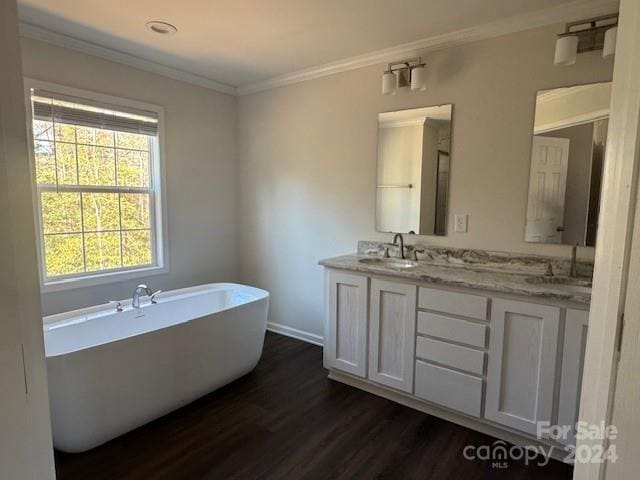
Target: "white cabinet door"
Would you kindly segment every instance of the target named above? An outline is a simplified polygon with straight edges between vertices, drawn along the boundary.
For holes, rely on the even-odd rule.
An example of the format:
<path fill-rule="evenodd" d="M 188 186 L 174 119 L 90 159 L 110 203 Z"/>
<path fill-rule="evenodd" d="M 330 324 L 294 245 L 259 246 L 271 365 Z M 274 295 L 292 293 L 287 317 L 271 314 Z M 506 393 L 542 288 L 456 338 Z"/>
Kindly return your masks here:
<path fill-rule="evenodd" d="M 486 419 L 532 434 L 536 434 L 537 422 L 551 422 L 552 416 L 559 328 L 560 308 L 530 303 L 498 299 L 493 299 L 490 330 L 489 357 L 485 413 Z"/>
<path fill-rule="evenodd" d="M 374 381 L 412 394 L 414 373 L 417 299 L 417 286 L 397 283 L 376 279 L 371 279 L 370 314 L 369 378 Z"/>
<path fill-rule="evenodd" d="M 326 368 L 333 368 L 362 377 L 366 377 L 367 341 L 367 331 L 368 277 L 335 271 L 327 269 L 326 274 L 327 323 L 324 351 L 325 364 Z"/>
<path fill-rule="evenodd" d="M 562 368 L 558 409 L 558 426 L 571 426 L 571 431 L 566 439 L 558 439 L 564 443 L 575 445 L 575 426 L 578 419 L 582 375 L 587 336 L 587 329 L 589 312 L 580 310 L 568 309 L 566 313 Z"/>

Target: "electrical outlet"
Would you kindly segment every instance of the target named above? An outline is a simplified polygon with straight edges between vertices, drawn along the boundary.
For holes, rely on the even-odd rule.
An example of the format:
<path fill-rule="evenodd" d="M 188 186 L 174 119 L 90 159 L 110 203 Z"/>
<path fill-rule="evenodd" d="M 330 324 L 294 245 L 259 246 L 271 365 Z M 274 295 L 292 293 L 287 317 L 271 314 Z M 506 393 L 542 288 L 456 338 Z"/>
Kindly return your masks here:
<path fill-rule="evenodd" d="M 455 232 L 458 233 L 467 233 L 468 231 L 468 215 L 466 214 L 457 214 L 459 215 L 455 215 L 454 219 L 455 223 Z"/>

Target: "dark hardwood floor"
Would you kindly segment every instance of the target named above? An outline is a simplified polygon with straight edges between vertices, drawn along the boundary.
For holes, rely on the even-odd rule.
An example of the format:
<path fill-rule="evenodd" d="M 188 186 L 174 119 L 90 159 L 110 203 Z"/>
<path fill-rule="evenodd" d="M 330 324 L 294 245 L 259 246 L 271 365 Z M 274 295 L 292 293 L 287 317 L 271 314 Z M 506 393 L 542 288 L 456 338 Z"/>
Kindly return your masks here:
<path fill-rule="evenodd" d="M 569 479 L 572 474 L 572 467 L 553 460 L 544 468 L 511 461 L 506 469 L 493 468 L 489 461 L 469 461 L 462 456 L 465 445 L 492 445 L 493 438 L 399 405 L 384 399 L 327 379 L 327 371 L 322 369 L 322 348 L 268 332 L 262 359 L 253 372 L 231 384 L 181 409 L 82 455 L 56 452 L 56 468 L 59 480 L 86 479 L 295 479 L 470 479 L 493 478 L 524 479 Z"/>

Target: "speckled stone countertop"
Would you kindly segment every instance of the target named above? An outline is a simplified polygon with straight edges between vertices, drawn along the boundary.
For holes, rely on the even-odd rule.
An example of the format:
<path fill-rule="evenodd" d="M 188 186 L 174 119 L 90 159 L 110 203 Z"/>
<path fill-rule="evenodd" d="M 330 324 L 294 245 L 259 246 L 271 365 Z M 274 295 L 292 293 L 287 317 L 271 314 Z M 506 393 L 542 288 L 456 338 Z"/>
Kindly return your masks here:
<path fill-rule="evenodd" d="M 411 268 L 399 268 L 389 265 L 365 263 L 359 261 L 364 258 L 382 257 L 376 250 L 364 254 L 360 244 L 358 253 L 321 260 L 319 264 L 327 267 L 371 274 L 383 275 L 436 284 L 476 289 L 571 302 L 589 307 L 591 296 L 590 288 L 562 284 L 530 283 L 532 277 L 540 277 L 543 273 L 538 263 L 545 265 L 546 257 L 520 257 L 514 256 L 512 260 L 501 262 L 502 266 L 496 266 L 494 261 L 470 263 L 462 261 L 448 263 L 441 257 L 430 259 L 426 257 L 418 260 L 417 265 Z M 530 263 L 529 268 L 524 267 L 518 258 L 526 258 Z M 590 269 L 589 263 L 582 263 L 580 273 Z M 515 267 L 510 269 L 505 267 L 507 263 Z M 561 277 L 564 272 L 560 270 L 557 276 Z M 565 261 L 562 259 L 555 260 L 560 263 Z M 494 255 L 487 251 L 486 255 Z"/>

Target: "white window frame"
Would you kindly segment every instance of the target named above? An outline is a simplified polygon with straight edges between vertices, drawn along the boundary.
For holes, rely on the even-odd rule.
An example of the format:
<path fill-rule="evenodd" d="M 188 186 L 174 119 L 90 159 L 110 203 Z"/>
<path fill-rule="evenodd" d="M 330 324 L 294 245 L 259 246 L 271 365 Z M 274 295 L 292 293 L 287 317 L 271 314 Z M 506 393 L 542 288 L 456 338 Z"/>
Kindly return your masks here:
<path fill-rule="evenodd" d="M 41 292 L 45 293 L 91 286 L 162 274 L 169 272 L 166 206 L 164 156 L 164 108 L 160 106 L 51 83 L 24 77 L 24 83 L 27 119 L 28 145 L 30 160 L 31 184 L 33 199 L 34 220 L 37 237 L 37 251 Z M 150 165 L 153 193 L 150 203 L 152 207 L 151 216 L 151 234 L 153 238 L 153 264 L 139 267 L 127 267 L 90 273 L 86 272 L 49 279 L 46 276 L 44 261 L 44 241 L 38 188 L 36 181 L 31 89 L 41 89 L 113 105 L 149 111 L 158 114 L 158 134 L 151 151 Z M 93 190 L 90 186 L 86 190 Z"/>

